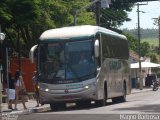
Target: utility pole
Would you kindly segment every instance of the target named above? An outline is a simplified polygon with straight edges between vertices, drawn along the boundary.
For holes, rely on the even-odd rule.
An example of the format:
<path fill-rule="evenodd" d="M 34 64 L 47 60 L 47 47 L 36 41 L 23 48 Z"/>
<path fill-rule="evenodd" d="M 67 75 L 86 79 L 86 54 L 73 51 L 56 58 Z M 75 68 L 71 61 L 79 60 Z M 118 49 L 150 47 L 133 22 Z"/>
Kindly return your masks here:
<path fill-rule="evenodd" d="M 88 8 L 92 5 L 96 3 L 96 24 L 99 25 L 100 25 L 100 12 L 101 4 L 101 0 L 94 0 L 87 5 L 77 10 L 74 10 L 74 25 L 77 25 L 77 14 L 83 10 Z M 111 0 L 105 0 L 106 2 L 105 3 L 107 7 L 110 3 L 111 5 Z"/>
<path fill-rule="evenodd" d="M 1 77 L 2 79 L 1 75 L 1 71 L 3 69 L 1 67 L 1 63 L 0 66 L 0 114 L 2 111 L 2 82 Z M 0 36 L 0 44 L 2 40 L 1 41 L 2 38 Z M 0 26 L 0 34 L 1 32 L 1 24 Z"/>
<path fill-rule="evenodd" d="M 99 1 L 97 2 L 96 3 L 96 23 L 98 27 L 100 24 L 100 14 L 101 2 Z"/>
<path fill-rule="evenodd" d="M 88 8 L 92 5 L 100 1 L 101 0 L 95 0 L 91 2 L 85 6 L 79 9 L 74 11 L 74 25 L 77 25 L 77 14 L 83 10 Z"/>
<path fill-rule="evenodd" d="M 160 54 L 160 15 L 158 19 L 159 32 L 159 56 Z"/>
<path fill-rule="evenodd" d="M 2 76 L 1 78 L 1 72 L 2 68 L 1 68 L 0 69 L 0 114 L 2 111 L 2 85 L 1 80 Z M 5 38 L 5 34 L 3 33 L 1 33 L 1 24 L 0 26 L 0 41 L 3 41 Z M 1 65 L 0 66 L 1 67 Z"/>
<path fill-rule="evenodd" d="M 3 69 L 1 67 L 1 63 L 0 66 L 0 114 L 2 111 L 2 82 L 1 77 L 2 79 L 1 75 L 1 71 Z M 0 25 L 0 34 L 1 32 L 1 23 Z M 2 40 L 1 41 L 1 36 L 0 39 L 0 44 Z"/>
<path fill-rule="evenodd" d="M 20 30 L 18 25 L 18 61 L 19 71 L 21 71 L 21 53 L 20 40 Z"/>
<path fill-rule="evenodd" d="M 139 10 L 139 6 L 142 5 L 147 5 L 145 4 L 141 4 L 137 3 L 137 14 L 138 18 L 137 16 L 138 20 L 138 46 L 139 60 L 139 89 L 142 90 L 143 90 L 143 82 L 142 73 L 141 60 L 142 62 L 141 57 L 141 40 L 140 27 L 140 19 L 139 15 L 140 17 L 139 12 L 143 12 L 144 14 L 144 12 Z"/>

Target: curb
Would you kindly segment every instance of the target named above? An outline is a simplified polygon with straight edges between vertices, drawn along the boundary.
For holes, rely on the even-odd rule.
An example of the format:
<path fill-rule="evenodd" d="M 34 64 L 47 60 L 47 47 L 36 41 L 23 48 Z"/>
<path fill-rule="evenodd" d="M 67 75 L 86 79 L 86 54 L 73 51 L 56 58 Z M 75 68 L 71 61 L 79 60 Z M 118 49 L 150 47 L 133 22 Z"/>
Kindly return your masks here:
<path fill-rule="evenodd" d="M 30 108 L 26 110 L 20 111 L 10 111 L 12 112 L 8 111 L 3 111 L 2 114 L 7 115 L 5 114 L 12 115 L 25 115 L 35 113 L 45 112 L 49 110 L 51 110 L 49 106 L 43 106 L 45 107 L 34 108 Z"/>
<path fill-rule="evenodd" d="M 131 94 L 134 94 L 144 92 L 152 91 L 152 89 L 142 89 L 144 90 L 136 89 L 138 90 L 134 90 L 132 91 L 131 89 Z"/>
<path fill-rule="evenodd" d="M 30 109 L 22 111 L 13 111 L 8 114 L 17 115 L 22 115 L 31 114 L 32 112 L 32 110 Z"/>
<path fill-rule="evenodd" d="M 49 106 L 43 106 L 45 107 L 33 108 L 31 109 L 32 113 L 36 113 L 45 112 L 49 110 L 51 110 Z"/>

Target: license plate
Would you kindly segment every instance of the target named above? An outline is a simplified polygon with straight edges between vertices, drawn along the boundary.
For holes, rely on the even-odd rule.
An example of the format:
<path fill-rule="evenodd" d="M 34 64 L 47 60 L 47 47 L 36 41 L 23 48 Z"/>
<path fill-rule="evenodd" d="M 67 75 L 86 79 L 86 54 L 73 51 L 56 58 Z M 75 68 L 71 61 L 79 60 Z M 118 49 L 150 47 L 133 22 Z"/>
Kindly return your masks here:
<path fill-rule="evenodd" d="M 72 99 L 74 97 L 70 96 L 63 96 L 63 99 Z"/>

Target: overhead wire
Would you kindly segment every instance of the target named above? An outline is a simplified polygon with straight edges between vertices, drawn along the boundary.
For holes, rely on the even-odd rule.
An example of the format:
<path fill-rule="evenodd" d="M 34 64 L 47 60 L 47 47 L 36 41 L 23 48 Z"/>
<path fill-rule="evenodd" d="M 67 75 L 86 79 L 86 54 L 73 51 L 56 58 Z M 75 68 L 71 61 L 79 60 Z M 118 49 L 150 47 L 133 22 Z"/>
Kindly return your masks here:
<path fill-rule="evenodd" d="M 104 14 L 104 16 L 103 15 L 101 17 L 104 18 L 104 16 L 105 16 L 105 19 L 107 19 L 106 16 L 108 16 L 113 19 L 112 21 L 117 22 L 126 20 L 128 18 L 127 16 L 125 18 L 122 18 L 121 20 L 119 16 L 115 16 L 115 14 L 114 15 L 112 14 L 109 11 L 104 11 L 102 12 Z M 107 15 L 105 16 L 105 15 Z M 117 20 L 118 19 L 118 20 Z"/>

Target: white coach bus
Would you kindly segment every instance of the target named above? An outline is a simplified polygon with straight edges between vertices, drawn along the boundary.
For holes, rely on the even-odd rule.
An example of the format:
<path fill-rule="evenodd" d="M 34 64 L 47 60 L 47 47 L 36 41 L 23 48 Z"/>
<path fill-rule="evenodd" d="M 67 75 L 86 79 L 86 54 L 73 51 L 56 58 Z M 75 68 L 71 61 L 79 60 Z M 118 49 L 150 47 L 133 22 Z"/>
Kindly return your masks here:
<path fill-rule="evenodd" d="M 45 31 L 40 37 L 39 43 L 31 48 L 30 53 L 30 58 L 33 63 L 34 59 L 34 53 L 35 49 L 38 49 L 38 60 L 37 70 L 39 74 L 39 85 L 40 99 L 40 103 L 46 104 L 50 104 L 51 109 L 55 110 L 59 108 L 65 107 L 66 103 L 74 102 L 78 105 L 86 105 L 91 103 L 91 101 L 95 101 L 95 104 L 102 106 L 106 104 L 106 99 L 112 99 L 113 102 L 122 102 L 126 101 L 126 95 L 130 93 L 131 89 L 130 75 L 129 58 L 129 53 L 128 42 L 125 36 L 119 34 L 110 30 L 101 27 L 88 25 L 84 25 L 80 26 L 66 27 L 61 28 L 53 29 Z M 79 61 L 82 59 L 83 63 Z"/>

